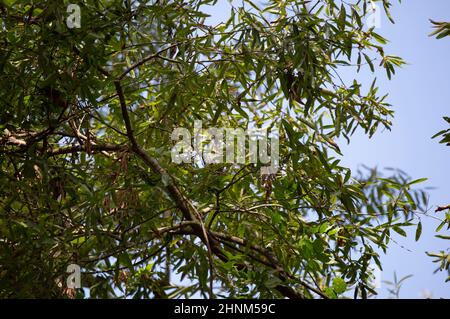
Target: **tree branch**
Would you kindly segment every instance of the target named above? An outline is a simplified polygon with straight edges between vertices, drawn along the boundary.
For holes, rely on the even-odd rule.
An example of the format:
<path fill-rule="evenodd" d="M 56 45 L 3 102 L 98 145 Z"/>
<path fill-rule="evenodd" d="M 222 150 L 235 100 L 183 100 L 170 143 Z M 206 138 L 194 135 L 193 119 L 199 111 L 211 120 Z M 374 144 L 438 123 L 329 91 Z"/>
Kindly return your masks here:
<path fill-rule="evenodd" d="M 156 53 L 153 54 L 134 64 L 128 68 L 118 77 L 118 81 L 122 80 L 125 76 L 133 70 L 144 64 L 149 61 L 155 58 L 159 58 L 157 57 L 164 58 L 160 56 L 160 54 L 175 47 L 179 45 L 179 43 L 175 43 L 163 49 L 162 49 Z"/>
<path fill-rule="evenodd" d="M 216 237 L 235 241 L 244 245 L 246 241 L 235 237 L 219 233 L 214 233 L 210 231 L 206 230 L 200 215 L 196 210 L 194 206 L 183 194 L 172 178 L 156 159 L 152 157 L 144 150 L 139 146 L 134 135 L 132 126 L 128 111 L 126 102 L 119 77 L 114 83 L 119 99 L 123 118 L 128 136 L 133 152 L 143 160 L 145 164 L 149 166 L 154 172 L 160 175 L 163 180 L 170 195 L 183 214 L 184 218 L 189 222 L 189 229 L 180 228 L 179 234 L 193 234 L 200 238 L 207 246 L 210 257 L 212 253 L 225 262 L 229 260 L 224 254 Z M 272 268 L 278 270 L 280 274 L 279 276 L 282 281 L 286 281 L 288 278 L 298 280 L 297 278 L 288 276 L 287 274 L 277 261 L 267 252 L 258 248 L 258 252 L 273 262 Z M 276 289 L 287 298 L 303 298 L 303 296 L 289 287 L 283 286 Z M 326 297 L 323 293 L 314 291 L 317 290 L 304 283 L 302 285 L 324 297 Z M 209 264 L 212 266 L 212 259 Z"/>

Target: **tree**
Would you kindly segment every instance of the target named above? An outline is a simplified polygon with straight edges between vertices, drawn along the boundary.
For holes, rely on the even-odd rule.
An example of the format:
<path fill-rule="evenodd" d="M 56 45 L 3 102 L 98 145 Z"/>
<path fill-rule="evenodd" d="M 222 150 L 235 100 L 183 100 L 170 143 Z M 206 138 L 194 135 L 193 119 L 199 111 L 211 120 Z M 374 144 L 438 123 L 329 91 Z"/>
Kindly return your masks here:
<path fill-rule="evenodd" d="M 367 170 L 354 174 L 340 163 L 341 152 L 338 145 L 360 129 L 371 137 L 380 126 L 390 129 L 393 112 L 384 95 L 379 95 L 376 80 L 366 89 L 356 79 L 350 84 L 340 81 L 339 72 L 346 67 L 375 69 L 375 61 L 391 77 L 403 59 L 384 53 L 385 39 L 363 23 L 373 10 L 369 0 L 351 4 L 338 1 L 270 1 L 264 6 L 246 0 L 232 8 L 229 19 L 218 25 L 208 25 L 203 8 L 216 2 L 212 0 L 160 1 L 143 2 L 110 0 L 79 1 L 81 28 L 68 28 L 67 1 L 8 1 L 0 5 L 1 18 L 0 99 L 1 103 L 0 182 L 0 276 L 2 297 L 75 297 L 75 290 L 64 289 L 67 265 L 76 263 L 82 267 L 82 284 L 94 298 L 115 296 L 171 298 L 198 295 L 206 297 L 335 298 L 352 289 L 354 297 L 366 297 L 374 292 L 371 285 L 371 264 L 381 265 L 376 248 L 386 249 L 393 232 L 402 235 L 426 202 L 422 192 L 413 189 L 415 182 L 399 170 L 382 179 L 376 170 Z M 171 154 L 173 129 L 183 127 L 192 132 L 196 120 L 202 120 L 203 127 L 255 128 L 270 127 L 279 131 L 279 169 L 271 175 L 261 175 L 261 163 L 174 163 Z M 390 1 L 382 1 L 389 19 Z M 85 291 L 77 290 L 77 296 L 82 297 Z"/>

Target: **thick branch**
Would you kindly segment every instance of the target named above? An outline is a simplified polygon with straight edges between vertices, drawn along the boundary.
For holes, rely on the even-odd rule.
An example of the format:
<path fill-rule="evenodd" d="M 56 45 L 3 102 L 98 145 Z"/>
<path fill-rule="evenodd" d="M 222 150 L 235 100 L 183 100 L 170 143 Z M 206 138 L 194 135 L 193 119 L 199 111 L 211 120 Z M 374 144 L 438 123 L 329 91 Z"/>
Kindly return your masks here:
<path fill-rule="evenodd" d="M 230 238 L 230 237 L 219 233 L 213 233 L 206 230 L 200 217 L 193 205 L 183 194 L 173 179 L 159 163 L 156 159 L 152 157 L 144 150 L 139 146 L 135 138 L 124 95 L 121 84 L 120 79 L 114 81 L 120 104 L 123 118 L 127 132 L 127 136 L 131 144 L 133 152 L 138 156 L 156 173 L 160 175 L 163 180 L 170 195 L 175 202 L 177 206 L 182 212 L 185 219 L 190 223 L 188 229 L 182 228 L 177 233 L 184 234 L 193 234 L 200 238 L 207 246 L 210 253 L 212 253 L 222 260 L 227 262 L 228 258 L 224 254 L 217 238 L 217 237 Z M 273 262 L 273 268 L 279 271 L 279 276 L 282 281 L 288 280 L 288 275 L 276 260 L 267 252 L 260 250 L 258 252 Z M 303 296 L 291 288 L 286 286 L 282 286 L 275 288 L 286 297 L 291 298 L 302 298 Z M 245 241 L 232 236 L 231 238 L 244 244 Z M 305 282 L 302 286 L 309 287 Z M 319 292 L 318 292 L 318 295 L 325 296 Z M 316 290 L 310 286 L 312 291 Z M 289 277 L 289 278 L 298 280 L 295 278 Z"/>
<path fill-rule="evenodd" d="M 256 245 L 249 244 L 248 240 L 237 237 L 222 233 L 211 231 L 210 233 L 214 236 L 223 240 L 229 241 L 234 243 L 240 246 L 248 247 L 262 255 L 270 262 L 265 265 L 269 265 L 280 273 L 280 277 L 285 280 L 289 278 L 290 279 L 298 281 L 302 286 L 311 291 L 315 293 L 323 298 L 328 298 L 323 292 L 315 288 L 300 280 L 294 276 L 286 272 L 283 267 L 276 258 L 270 252 L 263 248 Z"/>

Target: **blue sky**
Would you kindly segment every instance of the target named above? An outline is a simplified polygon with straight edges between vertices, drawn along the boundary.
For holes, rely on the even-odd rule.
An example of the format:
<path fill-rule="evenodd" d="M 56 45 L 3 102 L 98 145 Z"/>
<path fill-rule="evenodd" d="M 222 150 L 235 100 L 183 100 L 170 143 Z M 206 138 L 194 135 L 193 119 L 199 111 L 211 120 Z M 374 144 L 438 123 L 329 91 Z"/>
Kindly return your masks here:
<path fill-rule="evenodd" d="M 428 1 L 410 0 L 394 5 L 392 13 L 396 23 L 392 25 L 386 19 L 382 20 L 381 27 L 377 32 L 390 40 L 385 53 L 401 56 L 408 62 L 390 82 L 381 72 L 378 78 L 378 83 L 382 91 L 390 94 L 389 100 L 395 111 L 393 131 L 379 132 L 371 139 L 361 134 L 354 135 L 350 145 L 342 146 L 344 156 L 343 164 L 353 169 L 362 163 L 369 166 L 401 168 L 414 178 L 427 177 L 428 181 L 422 185 L 437 187 L 430 192 L 430 205 L 450 204 L 450 176 L 449 163 L 450 147 L 439 144 L 437 140 L 431 140 L 431 136 L 447 127 L 441 117 L 450 114 L 449 102 L 450 98 L 450 38 L 437 40 L 428 36 L 431 30 L 429 19 L 440 21 L 450 21 L 450 0 L 432 0 Z M 389 252 L 382 259 L 384 270 L 382 276 L 384 281 L 392 279 L 394 270 L 400 276 L 413 274 L 412 278 L 406 281 L 402 289 L 401 297 L 410 298 L 418 298 L 425 289 L 433 293 L 433 297 L 450 297 L 450 283 L 445 283 L 445 274 L 433 274 L 435 266 L 424 252 L 442 250 L 450 246 L 450 242 L 434 238 L 434 231 L 439 223 L 431 218 L 423 218 L 424 229 L 421 240 L 415 243 L 413 229 L 406 240 L 400 236 L 394 238 L 399 244 L 392 243 Z M 347 69 L 345 77 L 354 77 L 354 73 Z M 366 73 L 366 84 L 371 81 L 370 74 Z M 381 296 L 386 295 L 386 289 L 381 288 Z M 435 213 L 433 208 L 431 215 L 438 217 L 443 216 Z"/>
<path fill-rule="evenodd" d="M 450 167 L 449 162 L 450 148 L 430 139 L 434 134 L 447 127 L 442 117 L 450 114 L 450 38 L 437 40 L 428 36 L 432 29 L 429 19 L 440 21 L 450 21 L 450 0 L 407 0 L 400 4 L 394 0 L 392 14 L 396 23 L 392 25 L 384 16 L 377 32 L 391 41 L 384 50 L 388 54 L 401 56 L 409 63 L 398 71 L 390 82 L 383 71 L 376 74 L 380 88 L 380 92 L 389 93 L 389 101 L 395 111 L 392 131 L 380 131 L 371 139 L 360 133 L 354 135 L 350 144 L 341 146 L 343 153 L 342 164 L 355 171 L 362 164 L 372 167 L 393 167 L 402 169 L 414 178 L 428 177 L 428 181 L 421 185 L 435 187 L 430 193 L 430 204 L 433 216 L 442 217 L 438 214 L 434 215 L 434 206 L 450 204 Z M 424 226 L 422 236 L 419 242 L 414 241 L 415 228 L 411 228 L 407 239 L 396 235 L 386 255 L 382 255 L 383 272 L 381 280 L 392 280 L 394 271 L 401 277 L 410 274 L 414 275 L 403 284 L 400 296 L 404 298 L 422 298 L 424 291 L 430 291 L 434 298 L 450 298 L 450 283 L 445 283 L 446 273 L 432 274 L 436 266 L 424 252 L 444 250 L 450 247 L 450 242 L 435 238 L 435 231 L 439 221 L 425 217 L 421 219 Z M 207 12 L 212 15 L 211 21 L 220 21 L 226 18 L 228 13 L 228 0 L 219 0 L 216 6 L 208 8 Z M 355 77 L 368 87 L 375 76 L 369 72 L 361 72 L 358 76 L 355 69 L 347 68 L 341 74 L 344 79 L 351 80 Z M 378 293 L 380 297 L 387 297 L 387 287 L 383 283 Z"/>

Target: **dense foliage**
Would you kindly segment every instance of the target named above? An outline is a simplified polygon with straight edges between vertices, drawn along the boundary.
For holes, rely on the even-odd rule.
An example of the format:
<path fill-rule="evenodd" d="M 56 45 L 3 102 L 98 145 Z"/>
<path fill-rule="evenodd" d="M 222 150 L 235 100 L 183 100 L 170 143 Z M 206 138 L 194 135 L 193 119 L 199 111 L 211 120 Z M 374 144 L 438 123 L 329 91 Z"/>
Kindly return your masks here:
<path fill-rule="evenodd" d="M 338 144 L 348 141 L 357 129 L 371 136 L 381 127 L 390 129 L 393 112 L 384 95 L 378 92 L 375 79 L 369 88 L 358 83 L 357 70 L 383 68 L 389 78 L 404 61 L 394 55 L 385 54 L 386 40 L 364 21 L 374 12 L 370 0 L 348 2 L 331 0 L 301 1 L 268 1 L 265 6 L 246 0 L 233 5 L 228 20 L 218 25 L 209 24 L 204 8 L 217 2 L 212 0 L 156 1 L 75 1 L 81 8 L 81 28 L 67 28 L 67 1 L 7 0 L 0 3 L 0 167 L 0 297 L 75 297 L 75 291 L 64 288 L 68 264 L 81 265 L 83 290 L 76 291 L 79 298 L 88 290 L 91 297 L 173 298 L 195 296 L 212 297 L 335 298 L 346 294 L 364 298 L 373 293 L 371 267 L 380 263 L 377 251 L 386 250 L 392 234 L 406 235 L 405 227 L 417 224 L 416 238 L 421 234 L 420 216 L 427 201 L 423 193 L 412 189 L 416 183 L 399 170 L 382 178 L 375 169 L 355 173 L 340 165 L 341 152 Z M 203 127 L 273 127 L 280 132 L 280 167 L 276 175 L 260 176 L 260 164 L 175 164 L 171 158 L 171 132 L 179 126 L 193 130 L 194 120 L 203 120 Z M 356 79 L 346 84 L 338 77 L 342 68 L 354 68 Z M 390 0 L 379 2 L 389 18 Z"/>

